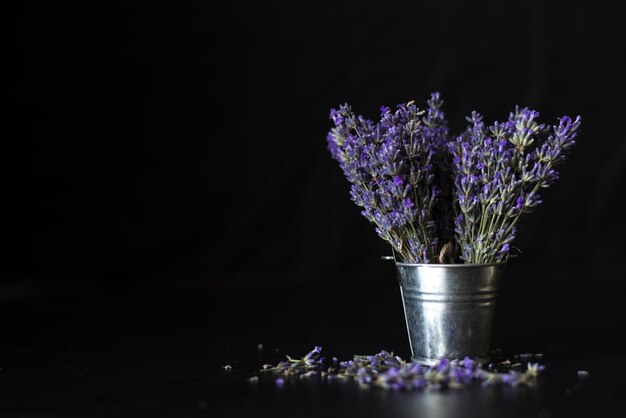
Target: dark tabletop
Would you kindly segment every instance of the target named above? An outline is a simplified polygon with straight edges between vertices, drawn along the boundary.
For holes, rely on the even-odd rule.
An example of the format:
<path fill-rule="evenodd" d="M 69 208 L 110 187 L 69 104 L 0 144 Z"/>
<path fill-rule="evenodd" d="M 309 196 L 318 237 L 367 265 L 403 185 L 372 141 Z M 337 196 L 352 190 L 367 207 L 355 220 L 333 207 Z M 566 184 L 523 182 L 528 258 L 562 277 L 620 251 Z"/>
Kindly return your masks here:
<path fill-rule="evenodd" d="M 619 294 L 605 300 L 608 307 L 595 315 L 567 303 L 549 304 L 544 301 L 554 295 L 510 297 L 500 301 L 493 345 L 502 349 L 505 356 L 525 352 L 542 353 L 546 370 L 533 387 L 482 387 L 478 384 L 460 390 L 403 392 L 394 393 L 372 388 L 366 390 L 351 382 L 327 381 L 317 378 L 276 385 L 271 377 L 263 375 L 256 385 L 248 381 L 265 362 L 275 364 L 289 354 L 298 358 L 319 344 L 325 355 L 349 360 L 353 354 L 373 354 L 385 348 L 407 359 L 410 355 L 396 282 L 368 279 L 372 285 L 364 285 L 365 274 L 340 283 L 335 278 L 300 278 L 297 285 L 282 276 L 262 275 L 218 281 L 166 279 L 98 280 L 65 279 L 3 280 L 1 289 L 2 341 L 0 348 L 0 416 L 278 416 L 301 417 L 312 416 L 539 417 L 622 416 L 626 389 L 626 367 L 619 347 L 611 343 L 613 335 L 622 329 L 607 330 L 622 321 L 610 305 L 619 303 Z M 584 380 L 576 374 L 580 369 L 590 372 Z M 521 289 L 504 289 L 504 293 Z"/>

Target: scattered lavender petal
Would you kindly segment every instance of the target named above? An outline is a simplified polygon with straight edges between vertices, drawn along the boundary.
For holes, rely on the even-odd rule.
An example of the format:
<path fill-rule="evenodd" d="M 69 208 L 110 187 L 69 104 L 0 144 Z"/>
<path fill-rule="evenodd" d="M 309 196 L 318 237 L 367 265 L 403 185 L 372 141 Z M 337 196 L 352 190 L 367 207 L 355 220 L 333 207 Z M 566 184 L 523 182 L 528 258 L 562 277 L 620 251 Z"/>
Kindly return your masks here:
<path fill-rule="evenodd" d="M 546 367 L 532 362 L 525 363 L 518 363 L 516 371 L 509 368 L 507 372 L 498 372 L 481 368 L 474 359 L 453 360 L 441 359 L 434 365 L 429 367 L 405 361 L 400 357 L 384 350 L 374 355 L 355 355 L 352 360 L 338 362 L 338 368 L 325 367 L 325 361 L 321 354 L 321 347 L 316 347 L 300 359 L 289 357 L 275 366 L 266 364 L 261 371 L 273 373 L 276 377 L 276 385 L 283 386 L 286 378 L 295 377 L 301 380 L 318 376 L 327 380 L 351 380 L 365 388 L 374 387 L 392 391 L 460 389 L 476 381 L 484 386 L 505 385 L 514 387 L 531 384 Z M 509 360 L 500 363 L 510 365 Z M 337 359 L 333 358 L 334 365 Z"/>

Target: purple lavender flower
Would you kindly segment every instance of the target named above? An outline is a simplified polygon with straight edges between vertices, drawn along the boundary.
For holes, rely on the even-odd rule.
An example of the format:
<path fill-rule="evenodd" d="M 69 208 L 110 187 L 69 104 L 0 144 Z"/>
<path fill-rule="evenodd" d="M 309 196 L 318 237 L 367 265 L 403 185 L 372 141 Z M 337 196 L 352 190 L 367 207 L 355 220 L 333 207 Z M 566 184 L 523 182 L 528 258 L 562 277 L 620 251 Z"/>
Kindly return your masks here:
<path fill-rule="evenodd" d="M 391 244 L 393 249 L 400 260 L 413 263 L 428 263 L 434 261 L 439 249 L 438 224 L 441 218 L 435 215 L 440 187 L 435 180 L 435 168 L 433 164 L 438 159 L 437 154 L 444 152 L 447 139 L 447 130 L 443 113 L 440 108 L 443 103 L 438 93 L 434 93 L 428 102 L 429 106 L 426 115 L 412 102 L 399 105 L 394 112 L 387 107 L 381 107 L 381 120 L 376 124 L 360 116 L 356 116 L 347 104 L 332 110 L 330 116 L 335 125 L 327 137 L 328 146 L 332 157 L 336 159 L 350 183 L 352 200 L 363 208 L 362 213 L 370 222 L 374 223 L 379 236 Z"/>
<path fill-rule="evenodd" d="M 506 122 L 495 122 L 488 127 L 479 113 L 473 111 L 467 119 L 470 126 L 462 133 L 450 141 L 440 93 L 432 93 L 426 111 L 419 110 L 413 102 L 398 105 L 395 111 L 382 105 L 380 122 L 376 123 L 355 115 L 347 104 L 331 110 L 330 117 L 336 126 L 327 135 L 328 148 L 332 157 L 336 159 L 351 185 L 350 196 L 366 218 L 374 224 L 377 234 L 390 244 L 399 261 L 414 263 L 444 262 L 457 259 L 465 263 L 493 263 L 507 259 L 520 217 L 533 211 L 542 202 L 539 192 L 559 179 L 556 168 L 573 148 L 581 119 L 562 116 L 553 127 L 539 123 L 539 113 L 531 109 L 516 107 Z"/>
<path fill-rule="evenodd" d="M 486 129 L 481 115 L 474 112 L 468 119 L 470 124 L 464 133 L 448 144 L 452 156 L 452 171 L 455 181 L 455 236 L 461 250 L 460 259 L 466 263 L 483 263 L 500 262 L 506 259 L 510 250 L 510 242 L 515 238 L 516 226 L 522 216 L 531 212 L 541 203 L 539 192 L 558 179 L 558 173 L 555 169 L 556 164 L 561 162 L 572 147 L 580 124 L 580 116 L 573 121 L 568 117 L 559 118 L 559 125 L 551 128 L 537 122 L 540 113 L 526 108 L 516 108 L 506 123 L 495 123 Z"/>

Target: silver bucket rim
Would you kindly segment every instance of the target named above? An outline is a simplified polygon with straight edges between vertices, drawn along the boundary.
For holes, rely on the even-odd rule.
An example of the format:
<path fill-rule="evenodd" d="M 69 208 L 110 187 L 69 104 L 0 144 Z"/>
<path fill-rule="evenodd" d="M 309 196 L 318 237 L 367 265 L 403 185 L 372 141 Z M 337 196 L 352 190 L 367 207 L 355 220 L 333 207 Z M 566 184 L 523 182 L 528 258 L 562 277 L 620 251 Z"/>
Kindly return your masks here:
<path fill-rule="evenodd" d="M 459 263 L 453 264 L 417 263 L 406 263 L 395 261 L 395 264 L 400 266 L 415 267 L 441 268 L 446 268 L 451 267 L 455 268 L 474 267 L 502 266 L 506 266 L 507 262 L 487 263 L 463 264 Z"/>
<path fill-rule="evenodd" d="M 440 267 L 438 268 L 449 267 L 459 268 L 466 267 L 477 267 L 484 266 L 482 267 L 497 266 L 505 266 L 509 258 L 515 258 L 518 256 L 514 254 L 509 254 L 506 260 L 502 262 L 488 263 L 450 263 L 446 264 L 436 263 L 406 263 L 397 261 L 395 256 L 395 252 L 392 248 L 392 256 L 382 256 L 381 259 L 389 261 L 394 261 L 395 265 L 406 267 Z"/>

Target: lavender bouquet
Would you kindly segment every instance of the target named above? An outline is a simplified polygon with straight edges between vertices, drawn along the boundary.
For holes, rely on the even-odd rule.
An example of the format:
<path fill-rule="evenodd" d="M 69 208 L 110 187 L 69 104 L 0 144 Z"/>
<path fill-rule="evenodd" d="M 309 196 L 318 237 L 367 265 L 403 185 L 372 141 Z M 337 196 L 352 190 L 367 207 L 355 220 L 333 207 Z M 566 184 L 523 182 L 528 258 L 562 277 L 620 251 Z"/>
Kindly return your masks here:
<path fill-rule="evenodd" d="M 470 125 L 458 136 L 450 135 L 442 108 L 443 102 L 439 93 L 433 93 L 427 102 L 428 108 L 422 111 L 412 102 L 398 105 L 395 111 L 382 106 L 380 122 L 376 123 L 355 114 L 347 104 L 331 110 L 330 117 L 335 125 L 327 137 L 328 147 L 333 158 L 337 160 L 351 186 L 351 199 L 362 208 L 362 213 L 376 228 L 377 234 L 391 245 L 398 261 L 410 263 L 470 263 L 475 264 L 501 262 L 508 258 L 521 216 L 531 212 L 541 203 L 540 192 L 559 178 L 556 168 L 566 157 L 574 145 L 581 118 L 560 117 L 557 125 L 549 126 L 538 122 L 539 112 L 525 108 L 516 108 L 505 122 L 495 122 L 487 127 L 479 113 L 473 112 L 467 119 Z"/>

